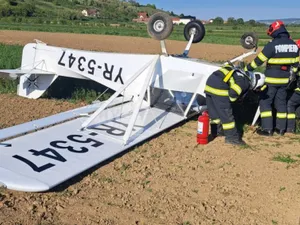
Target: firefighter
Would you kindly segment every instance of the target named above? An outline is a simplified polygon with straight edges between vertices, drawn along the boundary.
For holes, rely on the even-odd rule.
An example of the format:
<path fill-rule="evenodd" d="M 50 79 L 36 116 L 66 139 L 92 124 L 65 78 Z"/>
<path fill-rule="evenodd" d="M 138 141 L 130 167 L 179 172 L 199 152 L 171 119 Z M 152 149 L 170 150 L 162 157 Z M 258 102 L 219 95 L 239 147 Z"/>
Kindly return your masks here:
<path fill-rule="evenodd" d="M 296 109 L 300 104 L 300 66 L 298 66 L 298 70 L 295 74 L 295 80 L 293 81 L 296 87 L 295 88 L 291 96 L 288 101 L 287 106 L 287 111 L 288 115 L 287 116 L 288 120 L 287 127 L 287 133 L 295 133 L 296 131 Z M 299 40 L 295 42 L 300 50 L 300 41 L 300 40 Z"/>
<path fill-rule="evenodd" d="M 211 120 L 211 135 L 214 137 L 218 136 L 218 125 L 221 124 L 224 132 L 225 138 L 225 143 L 237 145 L 245 145 L 245 143 L 239 135 L 236 127 L 231 104 L 244 97 L 249 89 L 255 89 L 262 86 L 264 82 L 264 75 L 260 73 L 255 74 L 250 72 L 246 72 L 238 69 L 233 66 L 226 65 L 213 73 L 208 79 L 206 83 L 205 89 L 206 97 L 206 103 L 208 108 L 208 112 Z"/>
<path fill-rule="evenodd" d="M 290 71 L 296 72 L 299 61 L 299 51 L 295 42 L 291 39 L 289 34 L 282 21 L 278 20 L 270 25 L 266 33 L 274 39 L 269 42 L 252 62 L 246 66 L 245 71 L 252 71 L 266 62 L 266 67 L 265 74 L 266 78 L 265 82 L 268 87 L 260 93 L 259 105 L 261 114 L 262 128 L 256 132 L 260 135 L 272 136 L 274 132 L 284 135 L 286 130 L 287 116 L 287 91 L 286 89 L 289 82 Z M 273 101 L 277 111 L 276 118 L 276 126 L 274 130 L 273 126 L 272 105 Z"/>

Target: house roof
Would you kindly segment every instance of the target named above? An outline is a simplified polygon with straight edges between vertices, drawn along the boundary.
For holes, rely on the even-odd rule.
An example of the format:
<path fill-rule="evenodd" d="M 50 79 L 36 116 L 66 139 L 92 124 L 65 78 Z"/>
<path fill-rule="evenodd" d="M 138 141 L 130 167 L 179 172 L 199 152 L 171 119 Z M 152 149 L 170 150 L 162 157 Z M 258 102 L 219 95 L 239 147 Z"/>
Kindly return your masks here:
<path fill-rule="evenodd" d="M 148 16 L 148 13 L 144 12 L 138 12 L 138 15 L 139 17 L 142 16 L 145 18 L 149 17 Z"/>
<path fill-rule="evenodd" d="M 97 13 L 97 10 L 95 9 L 88 9 L 87 12 L 89 15 L 92 15 Z"/>

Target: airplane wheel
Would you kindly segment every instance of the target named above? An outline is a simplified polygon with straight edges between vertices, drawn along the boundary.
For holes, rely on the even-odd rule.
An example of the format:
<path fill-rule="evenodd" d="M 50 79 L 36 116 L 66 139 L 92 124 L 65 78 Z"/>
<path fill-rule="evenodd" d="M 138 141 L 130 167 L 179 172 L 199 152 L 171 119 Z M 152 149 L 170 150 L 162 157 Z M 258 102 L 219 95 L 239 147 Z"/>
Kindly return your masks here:
<path fill-rule="evenodd" d="M 184 36 L 187 41 L 189 41 L 193 31 L 195 31 L 195 35 L 192 43 L 198 43 L 204 38 L 205 34 L 205 28 L 201 21 L 197 20 L 193 20 L 195 21 L 191 21 L 185 25 L 184 30 Z"/>
<path fill-rule="evenodd" d="M 247 32 L 249 33 L 244 33 L 242 36 L 240 41 L 243 48 L 248 49 L 252 49 L 257 47 L 258 42 L 258 38 L 256 34 L 252 32 Z"/>
<path fill-rule="evenodd" d="M 173 23 L 172 19 L 168 14 L 160 12 L 153 14 L 150 18 L 147 25 L 148 34 L 153 38 L 157 40 L 162 40 L 167 39 L 172 32 L 173 30 Z"/>

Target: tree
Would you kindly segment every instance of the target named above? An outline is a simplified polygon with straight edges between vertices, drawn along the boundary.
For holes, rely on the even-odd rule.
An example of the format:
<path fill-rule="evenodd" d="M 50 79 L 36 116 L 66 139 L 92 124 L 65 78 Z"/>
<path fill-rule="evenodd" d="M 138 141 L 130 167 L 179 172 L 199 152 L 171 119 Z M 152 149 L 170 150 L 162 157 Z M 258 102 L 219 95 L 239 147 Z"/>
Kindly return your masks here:
<path fill-rule="evenodd" d="M 242 25 L 244 24 L 244 20 L 242 18 L 238 18 L 237 20 L 237 24 Z"/>
<path fill-rule="evenodd" d="M 230 25 L 236 24 L 236 19 L 235 21 L 234 17 L 230 17 L 227 19 L 227 23 Z"/>
<path fill-rule="evenodd" d="M 134 6 L 138 7 L 141 5 L 139 3 L 134 0 L 128 0 L 128 3 L 132 4 Z"/>
<path fill-rule="evenodd" d="M 222 17 L 216 17 L 213 22 L 213 24 L 219 25 L 224 24 L 224 21 Z"/>
<path fill-rule="evenodd" d="M 18 4 L 19 3 L 15 0 L 7 0 L 8 3 L 12 6 L 17 6 Z"/>
<path fill-rule="evenodd" d="M 147 4 L 146 7 L 150 7 L 151 8 L 156 9 L 156 5 L 154 4 Z"/>
<path fill-rule="evenodd" d="M 25 3 L 23 7 L 25 12 L 25 16 L 32 17 L 35 12 L 36 8 L 34 4 Z"/>
<path fill-rule="evenodd" d="M 248 21 L 249 25 L 254 26 L 256 25 L 256 21 L 252 19 Z"/>

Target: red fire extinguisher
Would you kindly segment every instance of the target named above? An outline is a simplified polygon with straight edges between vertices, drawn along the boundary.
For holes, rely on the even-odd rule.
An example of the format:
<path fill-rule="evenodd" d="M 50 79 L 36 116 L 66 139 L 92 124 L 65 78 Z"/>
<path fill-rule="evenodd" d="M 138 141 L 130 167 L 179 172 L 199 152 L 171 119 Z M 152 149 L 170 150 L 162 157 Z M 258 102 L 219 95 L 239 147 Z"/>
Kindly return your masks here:
<path fill-rule="evenodd" d="M 198 121 L 197 138 L 197 143 L 203 145 L 208 144 L 209 125 L 209 115 L 207 111 L 205 111 L 198 117 Z"/>

